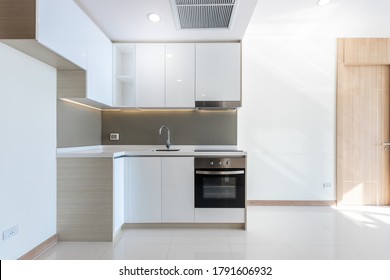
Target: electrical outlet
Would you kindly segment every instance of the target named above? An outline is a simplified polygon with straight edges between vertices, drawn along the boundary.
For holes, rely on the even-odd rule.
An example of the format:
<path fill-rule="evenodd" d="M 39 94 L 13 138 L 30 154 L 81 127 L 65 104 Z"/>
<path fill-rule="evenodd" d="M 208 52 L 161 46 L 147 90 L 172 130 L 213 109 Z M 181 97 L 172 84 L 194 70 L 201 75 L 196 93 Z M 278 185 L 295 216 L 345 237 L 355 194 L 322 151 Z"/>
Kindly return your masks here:
<path fill-rule="evenodd" d="M 19 229 L 19 225 L 16 225 L 4 231 L 3 232 L 3 240 L 9 239 L 10 238 L 16 235 L 17 233 L 18 235 Z"/>
<path fill-rule="evenodd" d="M 118 141 L 119 139 L 119 133 L 110 133 L 110 140 L 113 141 Z"/>
<path fill-rule="evenodd" d="M 328 182 L 324 183 L 323 184 L 323 188 L 331 188 L 332 187 L 332 183 Z"/>

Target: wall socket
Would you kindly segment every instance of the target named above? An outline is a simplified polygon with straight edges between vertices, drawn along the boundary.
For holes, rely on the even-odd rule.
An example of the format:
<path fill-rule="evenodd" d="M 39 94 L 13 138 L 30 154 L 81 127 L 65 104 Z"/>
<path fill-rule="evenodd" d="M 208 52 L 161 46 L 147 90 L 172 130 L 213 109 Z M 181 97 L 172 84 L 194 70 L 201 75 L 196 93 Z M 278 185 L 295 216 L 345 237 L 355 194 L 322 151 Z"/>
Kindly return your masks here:
<path fill-rule="evenodd" d="M 331 188 L 332 187 L 332 183 L 328 182 L 324 183 L 323 184 L 323 188 Z"/>
<path fill-rule="evenodd" d="M 113 141 L 119 141 L 119 133 L 110 133 L 110 140 Z"/>
<path fill-rule="evenodd" d="M 19 225 L 16 225 L 12 227 L 4 231 L 3 230 L 3 235 L 2 240 L 6 240 L 16 235 L 17 233 L 18 235 L 19 229 Z"/>

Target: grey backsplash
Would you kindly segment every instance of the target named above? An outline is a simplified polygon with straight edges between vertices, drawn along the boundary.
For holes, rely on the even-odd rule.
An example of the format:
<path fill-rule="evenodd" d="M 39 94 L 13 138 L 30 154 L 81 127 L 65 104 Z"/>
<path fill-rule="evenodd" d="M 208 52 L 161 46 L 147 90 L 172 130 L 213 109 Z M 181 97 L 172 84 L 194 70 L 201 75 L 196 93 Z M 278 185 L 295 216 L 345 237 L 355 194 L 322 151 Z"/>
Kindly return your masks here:
<path fill-rule="evenodd" d="M 101 145 L 101 112 L 99 111 L 74 104 L 60 100 L 57 100 L 57 147 L 61 148 L 66 147 Z"/>
<path fill-rule="evenodd" d="M 104 111 L 102 114 L 102 145 L 164 145 L 167 138 L 165 129 L 160 137 L 158 131 L 161 125 L 166 125 L 171 131 L 171 145 L 237 145 L 237 111 Z M 110 133 L 120 133 L 120 141 L 111 141 L 109 138 Z"/>

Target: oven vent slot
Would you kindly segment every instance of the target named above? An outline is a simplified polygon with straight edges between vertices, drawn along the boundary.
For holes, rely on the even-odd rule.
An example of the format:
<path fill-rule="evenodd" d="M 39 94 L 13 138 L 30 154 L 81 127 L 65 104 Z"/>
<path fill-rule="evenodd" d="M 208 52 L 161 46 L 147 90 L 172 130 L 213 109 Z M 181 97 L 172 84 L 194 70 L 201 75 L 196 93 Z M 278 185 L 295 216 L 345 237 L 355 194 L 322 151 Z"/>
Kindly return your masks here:
<path fill-rule="evenodd" d="M 177 27 L 180 29 L 230 29 L 232 24 L 234 13 L 238 0 L 171 0 L 173 10 Z"/>

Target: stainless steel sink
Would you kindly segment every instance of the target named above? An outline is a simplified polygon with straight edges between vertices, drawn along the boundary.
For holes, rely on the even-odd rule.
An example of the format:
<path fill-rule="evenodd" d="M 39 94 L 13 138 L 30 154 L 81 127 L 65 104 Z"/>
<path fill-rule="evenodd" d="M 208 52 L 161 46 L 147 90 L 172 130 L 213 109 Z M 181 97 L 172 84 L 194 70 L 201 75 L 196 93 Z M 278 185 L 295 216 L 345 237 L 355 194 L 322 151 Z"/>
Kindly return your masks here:
<path fill-rule="evenodd" d="M 181 150 L 179 149 L 156 149 L 152 151 L 159 152 L 176 152 Z"/>

